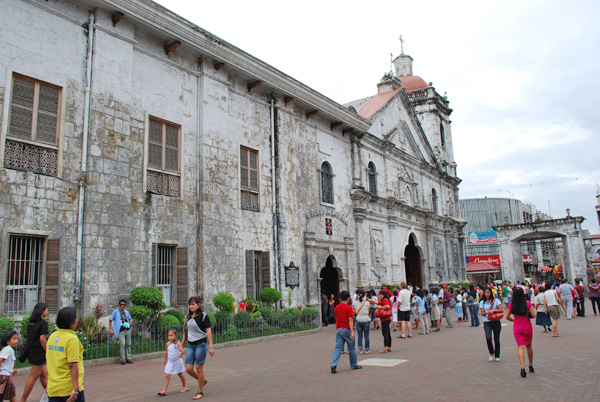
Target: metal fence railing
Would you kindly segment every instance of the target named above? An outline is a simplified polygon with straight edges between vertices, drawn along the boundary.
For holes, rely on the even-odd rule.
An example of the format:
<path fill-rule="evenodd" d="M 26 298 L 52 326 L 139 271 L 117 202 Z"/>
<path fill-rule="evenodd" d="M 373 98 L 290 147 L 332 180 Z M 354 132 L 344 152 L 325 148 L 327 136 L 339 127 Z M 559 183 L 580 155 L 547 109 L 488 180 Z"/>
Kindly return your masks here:
<path fill-rule="evenodd" d="M 212 325 L 213 340 L 214 344 L 267 336 L 315 329 L 320 326 L 319 313 L 315 312 L 296 314 L 287 314 L 283 312 L 275 312 L 264 317 L 260 315 L 255 318 L 246 315 L 223 319 L 218 319 Z M 157 322 L 134 322 L 132 329 L 132 355 L 164 351 L 168 336 L 168 328 L 160 328 Z M 76 331 L 84 349 L 84 360 L 119 357 L 120 352 L 120 344 L 114 337 L 110 336 L 106 328 L 98 327 L 98 331 Z M 29 362 L 21 363 L 17 360 L 15 368 L 29 367 Z M 178 328 L 180 341 L 182 339 L 183 327 Z M 23 345 L 20 343 L 16 351 L 17 358 Z"/>

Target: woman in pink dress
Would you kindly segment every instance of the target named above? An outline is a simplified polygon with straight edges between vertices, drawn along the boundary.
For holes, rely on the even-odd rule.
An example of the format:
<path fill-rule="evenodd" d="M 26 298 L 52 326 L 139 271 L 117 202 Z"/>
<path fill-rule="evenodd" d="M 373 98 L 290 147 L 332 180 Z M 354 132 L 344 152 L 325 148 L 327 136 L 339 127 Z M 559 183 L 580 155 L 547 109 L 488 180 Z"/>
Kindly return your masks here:
<path fill-rule="evenodd" d="M 530 319 L 536 317 L 536 312 L 531 302 L 526 299 L 525 294 L 522 288 L 514 287 L 512 301 L 508 306 L 506 319 L 514 322 L 513 328 L 514 336 L 518 346 L 518 355 L 521 366 L 521 377 L 526 377 L 525 362 L 525 350 L 526 348 L 529 362 L 529 372 L 534 373 L 533 362 L 533 352 L 532 345 L 533 331 Z"/>

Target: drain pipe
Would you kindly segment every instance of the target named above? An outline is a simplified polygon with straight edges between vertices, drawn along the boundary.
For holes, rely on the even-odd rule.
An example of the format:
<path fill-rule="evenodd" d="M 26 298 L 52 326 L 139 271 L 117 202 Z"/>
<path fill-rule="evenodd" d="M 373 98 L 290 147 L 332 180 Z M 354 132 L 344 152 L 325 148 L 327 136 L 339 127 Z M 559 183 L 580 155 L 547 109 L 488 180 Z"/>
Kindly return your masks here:
<path fill-rule="evenodd" d="M 88 41 L 86 75 L 86 86 L 84 96 L 84 114 L 82 138 L 81 172 L 79 182 L 79 193 L 78 210 L 77 233 L 76 258 L 76 279 L 74 302 L 78 309 L 81 309 L 82 295 L 82 264 L 84 211 L 85 189 L 87 185 L 87 169 L 88 147 L 90 108 L 92 68 L 94 32 L 95 15 L 93 11 L 90 11 L 88 25 Z"/>
<path fill-rule="evenodd" d="M 274 104 L 275 93 L 270 95 L 270 123 L 271 145 L 271 161 L 272 183 L 272 195 L 273 231 L 274 253 L 274 267 L 276 275 L 276 289 L 281 292 L 279 265 L 279 256 L 278 233 L 279 229 L 278 216 L 278 208 L 276 190 L 277 184 L 276 171 L 275 148 L 276 147 L 275 140 Z"/>

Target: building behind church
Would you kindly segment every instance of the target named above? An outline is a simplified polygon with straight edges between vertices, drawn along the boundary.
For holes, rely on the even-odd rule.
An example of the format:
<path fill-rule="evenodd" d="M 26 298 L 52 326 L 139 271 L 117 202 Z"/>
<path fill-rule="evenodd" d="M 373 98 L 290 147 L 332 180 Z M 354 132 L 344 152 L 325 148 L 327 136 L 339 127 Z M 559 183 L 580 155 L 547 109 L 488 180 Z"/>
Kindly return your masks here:
<path fill-rule="evenodd" d="M 74 1 L 0 0 L 4 18 L 0 30 L 0 266 L 2 314 L 24 312 L 43 299 L 53 311 L 73 303 L 89 310 L 97 303 L 112 305 L 137 285 L 160 287 L 167 304 L 185 305 L 191 295 L 199 294 L 209 301 L 218 291 L 231 292 L 238 301 L 248 296 L 256 299 L 263 288 L 274 287 L 292 295 L 293 305 L 318 304 L 320 292 L 339 294 L 340 290 L 405 280 L 419 286 L 466 279 L 462 229 L 465 223 L 458 215 L 458 180 L 453 153 L 449 102 L 430 84 L 412 73 L 412 57 L 402 54 L 394 60 L 395 72 L 383 75 L 374 96 L 341 105 L 150 0 L 94 0 Z"/>

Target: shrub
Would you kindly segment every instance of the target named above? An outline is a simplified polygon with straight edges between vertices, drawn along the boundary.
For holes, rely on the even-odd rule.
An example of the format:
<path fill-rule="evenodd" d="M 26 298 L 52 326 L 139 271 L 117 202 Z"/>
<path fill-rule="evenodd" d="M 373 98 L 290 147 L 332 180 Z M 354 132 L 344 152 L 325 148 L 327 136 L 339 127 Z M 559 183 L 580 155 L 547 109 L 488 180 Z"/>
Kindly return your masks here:
<path fill-rule="evenodd" d="M 231 312 L 225 311 L 220 311 L 217 311 L 214 315 L 216 322 L 220 322 L 230 320 L 232 316 Z"/>
<path fill-rule="evenodd" d="M 158 324 L 159 329 L 164 330 L 165 330 L 169 329 L 173 327 L 178 328 L 182 325 L 179 319 L 173 315 L 165 315 L 159 319 Z"/>
<path fill-rule="evenodd" d="M 245 311 L 241 311 L 234 316 L 234 324 L 238 327 L 243 327 L 251 323 L 252 319 L 252 317 L 250 313 Z"/>
<path fill-rule="evenodd" d="M 167 308 L 163 300 L 163 296 L 161 291 L 154 287 L 140 286 L 133 289 L 130 293 L 130 299 L 133 304 L 137 306 L 144 306 L 149 308 L 154 312 L 158 311 L 162 309 Z"/>
<path fill-rule="evenodd" d="M 302 313 L 299 309 L 295 308 L 289 308 L 285 310 L 284 309 L 284 313 L 287 317 L 287 321 L 291 322 L 295 322 L 299 320 L 301 318 L 302 314 Z"/>
<path fill-rule="evenodd" d="M 169 315 L 174 317 L 177 318 L 180 324 L 179 325 L 183 323 L 184 321 L 184 314 L 182 311 L 175 309 L 169 309 L 166 313 L 165 311 L 165 316 Z"/>
<path fill-rule="evenodd" d="M 235 300 L 233 296 L 228 293 L 220 292 L 212 299 L 213 304 L 220 310 L 224 312 L 233 312 L 234 309 L 233 304 Z"/>
<path fill-rule="evenodd" d="M 317 309 L 313 307 L 305 307 L 302 312 L 302 316 L 304 317 L 308 317 L 309 319 L 314 316 L 317 312 Z"/>
<path fill-rule="evenodd" d="M 216 318 L 214 314 L 206 312 L 208 313 L 205 314 L 207 314 L 210 320 L 211 326 L 214 326 L 216 323 Z"/>
<path fill-rule="evenodd" d="M 129 309 L 129 311 L 131 316 L 133 320 L 140 321 L 144 321 L 150 319 L 152 316 L 153 312 L 149 307 L 141 305 L 136 305 Z"/>
<path fill-rule="evenodd" d="M 271 306 L 262 306 L 258 308 L 258 312 L 260 313 L 263 318 L 269 322 L 273 316 L 274 312 Z"/>
<path fill-rule="evenodd" d="M 266 303 L 268 304 L 272 304 L 276 303 L 281 300 L 282 296 L 282 293 L 273 288 L 264 288 L 260 293 L 260 299 Z"/>
<path fill-rule="evenodd" d="M 0 317 L 0 334 L 3 334 L 15 329 L 15 324 L 13 320 L 7 317 Z"/>

